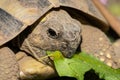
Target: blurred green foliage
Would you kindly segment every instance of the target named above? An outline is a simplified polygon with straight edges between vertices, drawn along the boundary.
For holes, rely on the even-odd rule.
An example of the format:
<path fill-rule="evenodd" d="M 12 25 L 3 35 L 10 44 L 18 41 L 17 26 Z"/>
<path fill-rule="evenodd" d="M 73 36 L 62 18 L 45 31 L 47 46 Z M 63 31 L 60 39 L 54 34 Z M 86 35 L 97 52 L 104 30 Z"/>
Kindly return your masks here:
<path fill-rule="evenodd" d="M 109 10 L 109 11 L 113 13 L 113 15 L 120 17 L 120 0 L 107 0 L 107 3 L 105 4 Z"/>
<path fill-rule="evenodd" d="M 108 9 L 116 16 L 120 16 L 120 4 L 115 3 L 110 5 L 109 4 Z"/>

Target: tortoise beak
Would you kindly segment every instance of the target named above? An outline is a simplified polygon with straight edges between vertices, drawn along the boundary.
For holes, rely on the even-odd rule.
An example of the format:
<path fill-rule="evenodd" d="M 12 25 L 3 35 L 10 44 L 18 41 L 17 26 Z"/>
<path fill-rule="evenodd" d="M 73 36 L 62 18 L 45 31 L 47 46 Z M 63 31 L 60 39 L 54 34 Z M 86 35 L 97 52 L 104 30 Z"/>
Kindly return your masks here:
<path fill-rule="evenodd" d="M 71 58 L 75 53 L 78 48 L 79 48 L 81 39 L 81 36 L 77 37 L 74 41 L 67 42 L 67 44 L 66 45 L 62 45 L 61 49 L 59 50 L 62 52 L 63 56 L 67 58 Z"/>
<path fill-rule="evenodd" d="M 69 58 L 70 58 L 75 54 L 76 50 L 76 49 L 69 48 L 63 51 L 61 51 L 64 57 Z"/>
<path fill-rule="evenodd" d="M 60 50 L 62 52 L 63 56 L 67 58 L 71 58 L 75 53 L 79 46 L 81 41 L 81 38 L 80 31 L 77 32 L 73 31 L 74 32 L 70 31 L 73 32 L 71 34 L 65 33 L 64 40 L 65 38 L 65 43 L 67 44 L 63 44 Z M 79 29 L 79 28 L 78 27 L 78 29 Z M 69 33 L 70 33 L 70 32 L 69 31 Z"/>

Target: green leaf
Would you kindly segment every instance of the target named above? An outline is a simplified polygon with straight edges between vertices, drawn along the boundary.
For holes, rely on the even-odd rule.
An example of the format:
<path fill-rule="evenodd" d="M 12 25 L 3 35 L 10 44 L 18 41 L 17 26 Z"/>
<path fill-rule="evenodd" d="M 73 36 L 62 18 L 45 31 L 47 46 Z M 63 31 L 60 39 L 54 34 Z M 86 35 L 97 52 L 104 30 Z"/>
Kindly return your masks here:
<path fill-rule="evenodd" d="M 113 69 L 110 67 L 106 65 L 102 62 L 100 61 L 96 58 L 91 55 L 85 54 L 87 53 L 82 53 L 76 54 L 70 59 L 66 58 L 65 59 L 59 51 L 54 51 L 56 52 L 48 52 L 48 54 L 53 54 L 50 56 L 54 57 L 54 63 L 57 71 L 59 75 L 59 76 L 63 76 L 74 77 L 78 80 L 84 80 L 84 76 L 85 72 L 86 72 L 92 69 L 97 73 L 98 73 L 100 78 L 107 80 L 120 80 L 120 69 Z"/>

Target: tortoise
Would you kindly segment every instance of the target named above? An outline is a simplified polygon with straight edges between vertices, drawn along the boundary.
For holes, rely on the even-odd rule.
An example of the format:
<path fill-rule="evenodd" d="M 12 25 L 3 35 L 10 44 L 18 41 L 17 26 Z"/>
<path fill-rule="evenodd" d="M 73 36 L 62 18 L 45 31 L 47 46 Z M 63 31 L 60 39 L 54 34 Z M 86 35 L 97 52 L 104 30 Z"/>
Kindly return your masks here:
<path fill-rule="evenodd" d="M 120 40 L 119 40 L 112 44 L 111 42 L 105 33 L 96 27 L 92 25 L 88 24 L 89 23 L 78 18 L 77 21 L 83 22 L 85 24 L 81 24 L 81 37 L 80 50 L 87 53 L 88 54 L 90 54 L 101 60 L 103 62 L 109 66 L 116 69 L 120 68 L 119 51 L 119 46 L 120 46 L 119 44 Z M 52 77 L 55 77 L 57 73 L 55 71 L 54 67 L 44 65 L 39 63 L 29 56 L 26 56 L 26 54 L 22 52 L 22 56 L 19 57 L 19 56 L 21 52 L 19 52 L 18 54 L 17 52 L 18 61 L 20 65 L 21 71 L 21 78 L 24 79 L 34 78 L 37 79 L 34 77 L 40 78 L 37 80 L 41 79 L 41 80 Z M 55 11 L 51 12 L 43 18 L 51 19 L 49 15 L 54 16 L 56 16 L 56 11 L 55 14 L 51 14 L 54 13 L 54 12 Z M 58 11 L 59 13 L 64 12 L 60 10 L 60 12 Z M 40 68 L 40 66 L 42 68 L 42 72 Z M 30 63 L 32 62 L 33 64 Z M 47 75 L 42 75 L 45 74 Z M 35 32 L 37 32 L 36 30 Z M 37 64 L 37 68 L 36 66 Z M 47 69 L 47 73 L 46 71 Z M 64 14 L 65 16 L 65 13 Z"/>
<path fill-rule="evenodd" d="M 76 50 L 79 45 L 81 38 L 80 39 L 81 30 L 80 26 L 81 26 L 80 22 L 79 22 L 75 20 L 76 16 L 71 17 L 70 15 L 74 15 L 74 13 L 80 14 L 81 18 L 87 20 L 90 24 L 97 26 L 104 31 L 105 31 L 109 28 L 108 27 L 107 23 L 104 18 L 97 9 L 92 2 L 93 1 L 87 0 L 1 0 L 0 3 L 0 43 L 1 47 L 0 54 L 0 64 L 1 62 L 0 69 L 0 78 L 3 80 L 8 80 L 8 78 L 11 80 L 18 80 L 19 76 L 19 70 L 18 65 L 15 59 L 14 53 L 15 51 L 11 48 L 9 43 L 11 43 L 18 46 L 24 51 L 30 54 L 31 54 L 37 59 L 42 56 L 46 55 L 44 51 L 51 50 L 58 50 L 62 51 L 64 56 L 68 58 L 72 57 Z M 53 18 L 48 19 L 48 23 L 44 18 L 45 16 L 50 13 L 56 15 L 54 16 L 50 16 Z M 35 40 L 36 42 L 34 46 L 33 44 L 32 49 L 31 48 L 31 43 L 34 44 Z M 38 52 L 34 52 L 35 49 L 39 50 L 37 55 L 36 53 Z M 33 35 L 31 33 L 32 33 L 33 29 L 36 34 L 35 34 Z M 38 38 L 40 37 L 35 35 L 39 35 L 40 35 L 42 39 Z M 43 40 L 39 42 L 39 40 L 37 42 L 37 38 L 38 39 Z M 63 13 L 64 14 L 66 15 L 64 17 Z M 30 38 L 29 35 L 30 33 L 31 35 L 30 34 Z M 43 31 L 46 30 L 45 32 Z M 33 41 L 28 41 L 31 40 Z"/>

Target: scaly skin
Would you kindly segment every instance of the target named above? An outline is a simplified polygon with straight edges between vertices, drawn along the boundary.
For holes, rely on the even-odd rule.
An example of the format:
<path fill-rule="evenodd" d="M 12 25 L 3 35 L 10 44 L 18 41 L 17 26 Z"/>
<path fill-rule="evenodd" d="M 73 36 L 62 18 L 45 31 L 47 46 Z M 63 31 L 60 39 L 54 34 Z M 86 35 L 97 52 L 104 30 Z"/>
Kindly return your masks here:
<path fill-rule="evenodd" d="M 39 30 L 38 28 L 34 31 L 38 31 L 38 32 L 33 35 L 29 36 L 28 37 L 29 47 L 30 45 L 32 49 L 28 48 L 28 43 L 26 47 L 26 42 L 23 42 L 23 46 L 21 43 L 20 45 L 21 49 L 29 53 L 33 53 L 34 50 L 35 54 L 36 52 L 36 57 L 34 53 L 33 55 L 36 59 L 37 58 L 41 56 L 41 55 L 44 56 L 46 50 L 60 50 L 62 51 L 64 56 L 66 57 L 70 57 L 73 55 L 77 48 L 79 44 L 80 38 L 80 24 L 69 16 L 68 16 L 66 12 L 63 12 L 61 16 L 61 14 L 56 14 L 57 10 L 54 14 L 56 15 L 55 17 L 53 16 L 50 17 L 52 18 L 46 17 L 50 19 L 43 24 L 38 26 L 42 28 Z M 50 3 L 49 0 L 9 0 L 1 0 L 0 3 L 1 4 L 0 7 L 1 14 L 2 16 L 0 17 L 2 25 L 0 29 L 1 29 L 0 36 L 0 45 L 2 45 L 9 41 L 15 37 L 27 27 L 27 26 L 32 24 L 46 12 L 51 8 L 56 6 L 50 4 L 54 4 L 54 2 Z M 96 11 L 94 8 L 92 8 L 91 4 L 88 3 L 84 0 L 82 0 L 82 3 L 87 5 L 81 6 L 81 1 L 78 0 L 74 1 L 70 0 L 70 1 L 61 0 L 57 0 L 60 1 L 60 4 L 66 6 L 70 6 L 78 9 L 79 10 L 86 12 L 84 13 L 89 13 L 89 15 L 93 15 L 94 17 L 94 11 L 95 13 L 96 17 L 101 19 L 97 22 L 100 22 L 100 20 L 104 20 L 97 14 L 96 16 Z M 7 66 L 8 64 L 10 67 L 14 67 L 14 63 L 12 66 L 11 63 L 12 62 L 16 60 L 14 60 L 12 61 L 13 58 L 9 57 L 13 55 L 7 54 L 10 52 L 4 52 L 4 54 L 3 55 L 1 50 L 1 56 L 0 56 L 3 62 L 4 62 L 4 60 L 11 59 L 6 62 L 5 60 L 5 63 L 5 64 L 1 62 L 2 64 Z M 56 33 L 55 37 L 53 34 L 51 37 L 51 32 L 48 36 L 47 31 L 48 30 L 48 34 L 51 30 L 52 28 L 52 31 Z M 9 76 L 8 74 L 8 77 L 4 77 L 7 79 L 14 80 L 14 78 L 8 78 Z M 13 69 L 11 72 L 13 71 L 14 72 L 9 75 L 15 74 Z M 46 24 L 49 25 L 50 26 L 45 27 L 46 25 Z M 46 30 L 45 28 L 50 28 L 48 29 Z M 4 71 L 4 72 L 9 73 L 9 72 Z M 78 4 L 80 1 L 80 5 Z M 3 69 L 5 68 L 1 68 L 1 70 Z M 14 68 L 10 68 L 10 70 L 12 69 Z M 90 9 L 89 4 L 91 7 Z M 59 6 L 58 4 L 57 8 Z M 62 29 L 59 28 L 62 27 Z M 3 78 L 2 76 L 1 80 Z M 58 18 L 57 20 L 56 17 Z M 54 21 L 52 21 L 53 20 L 54 18 Z M 105 23 L 100 23 L 103 24 Z M 51 26 L 53 27 L 48 27 Z M 40 44 L 38 43 L 41 42 Z M 89 1 L 91 0 L 87 0 Z M 86 6 L 86 10 L 85 8 Z M 95 20 L 97 20 L 96 18 Z M 51 20 L 52 22 L 51 24 Z M 35 25 L 34 27 L 36 27 Z M 45 29 L 46 31 L 44 31 Z M 60 32 L 60 36 L 59 34 Z M 47 35 L 47 39 L 46 37 Z M 43 43 L 42 41 L 43 39 Z M 33 51 L 31 50 L 33 49 Z M 5 58 L 4 56 L 5 54 Z M 16 69 L 15 67 L 14 69 Z M 10 77 L 12 77 L 11 75 Z M 23 39 L 23 36 L 22 37 Z"/>
<path fill-rule="evenodd" d="M 60 50 L 63 54 L 66 57 L 70 58 L 75 53 L 77 48 L 79 45 L 81 39 L 80 34 L 81 36 L 81 25 L 78 21 L 73 19 L 66 11 L 60 9 L 51 11 L 47 14 L 46 14 L 42 20 L 40 20 L 30 27 L 24 32 L 19 36 L 18 37 L 16 41 L 18 40 L 19 46 L 21 50 L 23 50 L 28 53 L 32 55 L 36 58 L 38 58 L 46 55 L 46 51 L 49 50 L 49 51 Z M 28 34 L 26 37 L 25 34 Z"/>
<path fill-rule="evenodd" d="M 20 78 L 23 80 L 43 80 L 51 78 L 56 76 L 57 74 L 53 66 L 50 66 L 42 63 L 36 60 L 30 56 L 29 57 L 26 53 L 22 52 L 18 52 L 16 55 L 20 68 Z"/>
<path fill-rule="evenodd" d="M 116 63 L 115 68 L 120 68 L 120 39 L 119 39 L 113 43 L 111 47 L 111 49 L 112 47 L 114 51 L 114 55 L 112 55 L 113 57 L 113 59 L 115 62 Z"/>
<path fill-rule="evenodd" d="M 120 68 L 120 62 L 118 61 L 120 56 L 118 56 L 118 53 L 115 53 L 115 49 L 112 49 L 116 47 L 114 46 L 112 46 L 112 44 L 108 38 L 105 34 L 106 33 L 104 33 L 100 30 L 92 26 L 88 25 L 83 25 L 82 28 L 82 39 L 81 46 L 81 50 L 88 53 L 88 54 L 92 54 L 93 55 L 102 61 L 109 66 L 116 69 L 116 68 Z"/>
<path fill-rule="evenodd" d="M 2 47 L 0 50 L 0 80 L 20 80 L 18 79 L 19 73 L 19 71 L 17 61 L 13 52 L 7 47 Z"/>
<path fill-rule="evenodd" d="M 80 46 L 81 50 L 93 55 L 102 61 L 109 66 L 116 69 L 116 68 L 120 68 L 119 52 L 120 48 L 119 50 L 120 43 L 119 45 L 120 40 L 119 40 L 116 42 L 112 44 L 106 35 L 100 30 L 92 26 L 88 25 L 82 25 L 82 39 L 81 44 Z M 23 79 L 28 79 L 29 77 L 34 79 L 36 75 L 38 79 L 39 78 L 41 79 L 48 78 L 49 78 L 49 75 L 54 75 L 56 74 L 54 70 L 55 69 L 51 67 L 44 64 L 40 63 L 32 58 L 31 56 L 31 59 L 29 55 L 29 57 L 24 57 L 23 59 L 19 60 L 21 55 L 22 57 L 23 55 L 23 53 L 18 55 L 19 59 L 18 57 L 20 67 L 22 72 L 21 77 Z M 46 71 L 45 71 L 48 67 L 48 72 L 46 73 Z M 47 77 L 43 76 L 42 75 L 46 74 L 46 76 Z M 40 67 L 42 70 L 42 71 L 39 69 Z M 44 69 L 41 68 L 45 67 L 44 68 Z M 39 77 L 40 76 L 42 77 Z"/>

